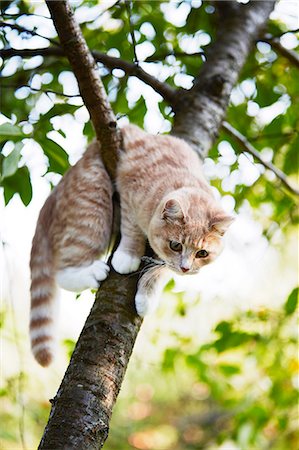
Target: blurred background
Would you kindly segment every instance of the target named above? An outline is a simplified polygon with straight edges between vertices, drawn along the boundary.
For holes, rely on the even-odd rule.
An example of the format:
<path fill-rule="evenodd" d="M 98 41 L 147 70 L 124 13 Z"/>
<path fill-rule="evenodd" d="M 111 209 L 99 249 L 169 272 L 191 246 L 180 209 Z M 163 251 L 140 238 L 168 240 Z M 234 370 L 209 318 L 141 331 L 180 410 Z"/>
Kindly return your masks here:
<path fill-rule="evenodd" d="M 204 268 L 199 275 L 174 278 L 166 288 L 157 314 L 146 318 L 139 334 L 112 420 L 110 435 L 104 447 L 110 450 L 182 450 L 209 449 L 243 450 L 254 449 L 295 450 L 299 449 L 298 428 L 298 336 L 297 332 L 298 266 L 298 196 L 223 129 L 204 164 L 205 173 L 225 210 L 236 215 L 236 220 L 227 234 L 225 251 L 216 262 Z M 0 22 L 1 50 L 14 49 L 9 53 L 2 52 L 1 66 L 0 165 L 1 170 L 0 207 L 1 340 L 2 346 L 0 447 L 6 450 L 33 449 L 37 447 L 50 411 L 49 399 L 56 394 L 78 336 L 94 299 L 94 293 L 85 292 L 79 296 L 62 291 L 58 332 L 60 341 L 56 362 L 48 369 L 40 368 L 31 355 L 28 336 L 29 298 L 29 253 L 38 213 L 52 187 L 56 185 L 67 168 L 78 160 L 93 135 L 88 113 L 79 95 L 76 81 L 64 57 L 46 54 L 45 49 L 56 47 L 57 37 L 47 9 L 42 1 L 1 1 L 2 18 Z M 189 88 L 205 59 L 206 48 L 215 37 L 217 20 L 214 3 L 207 1 L 131 2 L 107 1 L 71 1 L 89 47 L 129 61 L 137 60 L 143 69 L 175 87 Z M 265 35 L 257 41 L 232 93 L 226 120 L 251 143 L 265 161 L 271 162 L 284 172 L 291 187 L 298 183 L 299 76 L 298 49 L 299 7 L 297 1 L 278 1 Z M 131 121 L 153 133 L 169 132 L 173 113 L 160 96 L 136 77 L 129 77 L 120 69 L 109 70 L 99 63 L 99 70 L 120 125 Z M 30 49 L 33 53 L 25 55 L 23 49 Z"/>

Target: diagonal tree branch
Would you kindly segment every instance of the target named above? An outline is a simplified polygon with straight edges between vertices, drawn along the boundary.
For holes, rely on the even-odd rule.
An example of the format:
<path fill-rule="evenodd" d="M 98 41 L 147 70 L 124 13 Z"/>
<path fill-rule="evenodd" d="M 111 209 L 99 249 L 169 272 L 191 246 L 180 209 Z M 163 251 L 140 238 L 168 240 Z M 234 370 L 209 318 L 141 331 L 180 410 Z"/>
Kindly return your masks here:
<path fill-rule="evenodd" d="M 113 272 L 98 291 L 97 298 L 79 339 L 69 366 L 56 396 L 52 401 L 52 407 L 49 420 L 38 449 L 97 449 L 102 446 L 107 438 L 111 414 L 141 322 L 132 306 L 136 288 L 137 276 L 125 277 Z M 114 177 L 119 142 L 114 115 L 111 109 L 103 86 L 98 76 L 95 62 L 88 49 L 79 27 L 75 20 L 70 6 L 66 0 L 47 1 L 48 6 L 64 50 L 67 55 L 78 82 L 80 91 L 90 115 L 99 140 L 103 147 L 102 153 L 105 164 L 109 165 L 110 172 Z"/>
<path fill-rule="evenodd" d="M 64 52 L 67 56 L 78 82 L 80 93 L 89 112 L 98 139 L 102 146 L 102 154 L 105 165 L 110 175 L 114 178 L 115 174 L 118 148 L 119 148 L 121 137 L 120 131 L 116 128 L 116 120 L 113 112 L 110 106 L 103 84 L 99 77 L 95 61 L 89 50 L 81 32 L 80 28 L 75 20 L 70 6 L 66 0 L 56 1 L 46 1 L 48 7 L 60 40 Z"/>
<path fill-rule="evenodd" d="M 290 61 L 295 67 L 299 68 L 299 56 L 297 52 L 293 50 L 290 50 L 286 48 L 280 43 L 280 39 L 275 37 L 276 38 L 268 38 L 264 37 L 266 38 L 260 39 L 261 42 L 265 42 L 271 45 L 274 50 L 275 50 L 281 55 Z"/>
<path fill-rule="evenodd" d="M 181 94 L 180 102 L 175 105 L 174 134 L 185 139 L 194 149 L 202 159 L 206 156 L 208 150 L 216 138 L 227 108 L 232 89 L 238 78 L 239 74 L 253 44 L 261 33 L 276 2 L 272 0 L 266 0 L 261 2 L 250 2 L 245 4 L 229 1 L 215 2 L 219 17 L 217 31 L 217 38 L 209 48 L 207 54 L 207 59 L 195 81 L 192 89 Z"/>
<path fill-rule="evenodd" d="M 41 35 L 34 30 L 29 30 L 26 28 L 15 23 L 13 24 L 7 22 L 1 21 L 0 22 L 0 28 L 3 28 L 8 27 L 12 29 L 14 29 L 20 32 L 21 33 L 25 33 L 29 34 L 33 36 L 37 36 L 50 42 L 55 46 L 59 47 L 59 43 L 53 39 Z"/>
<path fill-rule="evenodd" d="M 264 160 L 257 149 L 236 129 L 232 125 L 225 121 L 221 124 L 223 129 L 240 144 L 244 151 L 248 152 L 266 168 L 273 172 L 289 191 L 296 195 L 299 195 L 299 189 L 291 185 L 287 177 L 284 172 L 279 169 L 270 162 Z"/>
<path fill-rule="evenodd" d="M 138 65 L 129 62 L 116 57 L 112 57 L 97 51 L 93 51 L 92 53 L 95 58 L 97 62 L 103 63 L 107 68 L 111 69 L 118 68 L 124 70 L 125 73 L 130 76 L 135 76 L 142 81 L 153 88 L 156 92 L 160 94 L 165 100 L 171 104 L 175 103 L 177 100 L 177 90 L 172 87 L 166 83 L 160 81 L 156 78 L 148 73 Z"/>
<path fill-rule="evenodd" d="M 3 88 L 6 89 L 6 88 L 11 89 L 28 88 L 30 91 L 38 93 L 52 94 L 56 94 L 55 95 L 67 98 L 75 98 L 80 97 L 80 94 L 65 94 L 62 92 L 55 91 L 50 89 L 41 89 L 34 88 L 27 84 L 17 84 L 19 85 L 13 84 L 3 84 Z"/>
<path fill-rule="evenodd" d="M 116 57 L 113 57 L 98 51 L 92 51 L 92 55 L 97 62 L 101 63 L 110 70 L 117 69 L 121 69 L 129 76 L 134 76 L 153 88 L 160 95 L 171 105 L 178 101 L 177 91 L 166 83 L 160 81 L 145 71 L 141 67 Z M 58 47 L 46 47 L 48 48 L 34 49 L 14 49 L 12 48 L 0 49 L 0 58 L 6 59 L 15 56 L 20 56 L 24 58 L 36 56 L 41 56 L 45 57 L 56 56 L 60 57 L 65 56 L 63 49 Z"/>

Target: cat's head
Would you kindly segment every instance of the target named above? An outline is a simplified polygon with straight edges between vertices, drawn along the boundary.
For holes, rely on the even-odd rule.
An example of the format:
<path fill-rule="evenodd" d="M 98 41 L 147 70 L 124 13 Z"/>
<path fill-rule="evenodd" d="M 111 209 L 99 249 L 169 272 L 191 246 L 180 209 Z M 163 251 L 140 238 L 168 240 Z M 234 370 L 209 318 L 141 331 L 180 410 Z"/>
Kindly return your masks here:
<path fill-rule="evenodd" d="M 150 224 L 148 236 L 149 242 L 152 248 L 155 252 L 166 264 L 170 268 L 176 272 L 181 274 L 185 273 L 192 274 L 196 273 L 205 265 L 213 261 L 221 252 L 223 248 L 222 237 L 234 219 L 225 213 L 210 196 L 200 193 L 194 189 L 180 189 L 164 198 L 156 210 Z"/>

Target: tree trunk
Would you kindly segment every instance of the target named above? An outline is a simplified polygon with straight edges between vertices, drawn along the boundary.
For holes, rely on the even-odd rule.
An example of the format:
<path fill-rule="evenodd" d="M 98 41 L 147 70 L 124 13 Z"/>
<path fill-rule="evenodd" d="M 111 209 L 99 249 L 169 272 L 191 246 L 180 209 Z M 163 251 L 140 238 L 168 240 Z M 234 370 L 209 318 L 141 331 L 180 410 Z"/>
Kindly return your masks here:
<path fill-rule="evenodd" d="M 183 93 L 177 106 L 174 122 L 173 134 L 186 140 L 203 159 L 218 136 L 219 129 L 223 120 L 232 90 L 239 76 L 241 70 L 253 45 L 266 25 L 269 16 L 276 2 L 271 1 L 252 1 L 245 5 L 232 1 L 214 2 L 218 10 L 217 38 L 208 51 L 207 60 L 195 81 L 191 90 Z"/>
<path fill-rule="evenodd" d="M 61 385 L 55 398 L 51 401 L 52 408 L 48 424 L 45 430 L 39 449 L 78 449 L 82 450 L 97 449 L 102 447 L 108 435 L 110 420 L 113 406 L 116 400 L 141 323 L 141 319 L 137 316 L 132 301 L 135 292 L 137 276 L 123 277 L 120 283 L 119 276 L 113 270 L 108 279 L 103 282 L 99 291 L 95 302 L 86 322 Z"/>
<path fill-rule="evenodd" d="M 137 280 L 137 275 L 121 276 L 112 271 L 108 279 L 102 284 L 93 307 L 81 334 L 66 373 L 56 396 L 52 402 L 52 410 L 39 449 L 81 449 L 88 450 L 101 448 L 107 438 L 110 418 L 141 323 L 141 319 L 137 317 L 133 304 Z M 244 5 L 234 2 L 217 2 L 220 18 L 219 35 L 210 50 L 209 57 L 190 92 L 185 91 L 179 108 L 173 104 L 176 113 L 173 133 L 186 139 L 203 159 L 216 137 L 227 107 L 232 88 L 248 55 L 252 44 L 265 24 L 274 4 L 271 0 Z M 80 75 L 75 71 L 78 55 L 72 48 L 78 40 L 82 43 L 83 36 L 78 37 L 79 27 L 67 23 L 74 20 L 66 1 L 47 1 L 61 41 L 65 40 L 64 51 L 69 57 L 80 86 Z M 90 84 L 87 90 L 80 89 L 83 100 L 88 108 L 90 93 L 94 94 L 94 85 Z M 92 70 L 93 64 L 88 56 L 82 72 Z M 97 129 L 100 119 L 90 115 L 98 136 L 102 139 Z M 83 54 L 88 51 L 86 44 L 80 47 Z M 64 35 L 65 29 L 69 29 L 69 36 Z M 64 5 L 64 9 L 59 6 Z"/>

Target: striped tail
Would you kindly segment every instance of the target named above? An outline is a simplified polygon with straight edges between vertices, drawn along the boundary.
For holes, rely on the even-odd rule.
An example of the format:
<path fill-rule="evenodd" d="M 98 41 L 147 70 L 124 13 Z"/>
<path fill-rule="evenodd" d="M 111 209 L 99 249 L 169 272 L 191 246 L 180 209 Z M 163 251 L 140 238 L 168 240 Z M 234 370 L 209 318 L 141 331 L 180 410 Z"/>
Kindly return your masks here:
<path fill-rule="evenodd" d="M 30 327 L 31 348 L 35 358 L 44 367 L 49 365 L 53 359 L 56 340 L 55 337 L 55 324 L 57 313 L 58 300 L 56 288 L 53 252 L 47 234 L 43 228 L 42 224 L 38 223 L 32 245 L 30 265 L 31 271 L 31 304 Z"/>

